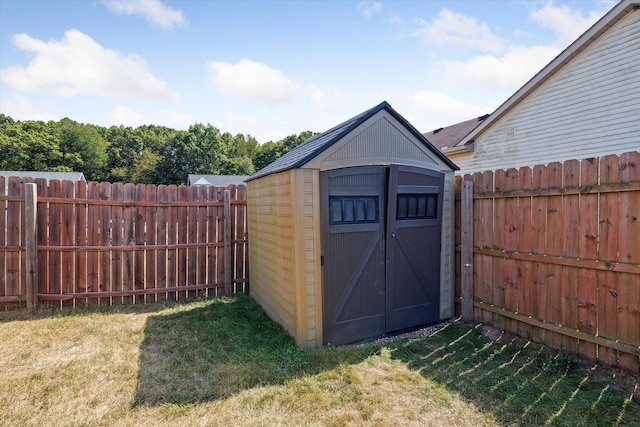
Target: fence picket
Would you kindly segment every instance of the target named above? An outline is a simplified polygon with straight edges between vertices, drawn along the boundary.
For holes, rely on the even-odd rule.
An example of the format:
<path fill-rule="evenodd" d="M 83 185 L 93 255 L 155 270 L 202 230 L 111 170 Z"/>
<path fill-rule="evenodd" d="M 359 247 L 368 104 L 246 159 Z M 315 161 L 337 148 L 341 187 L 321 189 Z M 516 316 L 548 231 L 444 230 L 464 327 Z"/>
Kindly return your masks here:
<path fill-rule="evenodd" d="M 618 286 L 618 330 L 616 336 L 617 338 L 626 342 L 637 343 L 640 341 L 640 275 L 636 274 L 627 274 L 623 273 L 619 275 Z M 619 365 L 636 373 L 640 372 L 640 360 L 638 356 L 621 352 L 619 352 L 618 359 Z"/>
<path fill-rule="evenodd" d="M 518 204 L 519 198 L 506 198 L 504 201 L 504 216 L 503 220 L 504 246 L 501 247 L 507 251 L 512 251 L 517 250 L 518 242 L 518 229 L 517 220 L 519 211 Z M 513 259 L 505 259 L 503 270 L 504 277 L 503 281 L 504 285 L 504 307 L 513 311 L 518 312 L 518 287 L 521 286 L 517 277 L 517 261 Z M 514 168 L 509 168 L 504 175 L 504 191 L 510 191 L 519 190 L 519 171 Z M 513 319 L 507 318 L 505 321 L 505 330 L 515 334 L 518 322 Z"/>
<path fill-rule="evenodd" d="M 178 251 L 175 246 L 178 242 L 177 226 L 178 220 L 178 210 L 177 206 L 173 205 L 168 208 L 167 217 L 167 242 L 172 248 L 168 250 L 167 259 L 167 287 L 173 287 L 177 286 L 178 279 L 177 275 L 178 261 Z M 169 202 L 176 202 L 178 199 L 178 188 L 174 185 L 169 185 L 167 188 Z M 167 298 L 175 300 L 177 297 L 177 292 L 167 293 Z"/>
<path fill-rule="evenodd" d="M 216 219 L 217 217 L 216 234 L 216 241 L 219 245 L 216 249 L 216 270 L 217 268 L 216 277 L 217 283 L 224 284 L 225 274 L 224 242 L 224 208 L 221 204 L 217 209 Z M 221 202 L 223 201 L 225 187 L 216 187 L 216 199 Z"/>
<path fill-rule="evenodd" d="M 87 204 L 87 247 L 95 247 L 100 245 L 100 206 L 95 204 Z M 87 292 L 100 292 L 100 283 L 102 272 L 99 254 L 97 251 L 88 251 L 87 256 Z M 100 190 L 98 182 L 89 182 L 87 188 L 87 201 L 100 200 Z M 86 303 L 92 305 L 98 303 L 98 298 L 87 298 Z"/>
<path fill-rule="evenodd" d="M 534 237 L 536 234 L 532 213 L 533 203 L 531 196 L 517 198 L 516 227 L 517 238 L 516 241 L 516 250 L 520 252 L 530 253 L 534 252 Z M 531 273 L 532 261 L 518 260 L 516 264 L 517 266 L 516 276 L 517 280 L 517 311 L 530 316 L 533 312 L 535 301 L 534 285 Z M 518 172 L 519 178 L 516 189 L 529 191 L 532 187 L 533 170 L 528 167 L 521 167 Z M 523 322 L 517 322 L 517 334 L 520 336 L 530 338 L 532 333 L 532 326 Z"/>
<path fill-rule="evenodd" d="M 181 245 L 187 244 L 189 223 L 188 210 L 186 206 L 179 206 L 177 209 L 176 232 L 177 243 Z M 177 286 L 181 287 L 186 286 L 187 282 L 188 269 L 187 268 L 187 260 L 188 250 L 185 248 L 181 248 L 177 250 L 176 268 L 177 270 Z M 182 185 L 178 187 L 178 194 L 177 192 L 178 201 L 185 202 L 189 202 L 188 188 Z M 180 291 L 175 294 L 176 299 L 182 299 L 186 298 L 187 294 L 185 291 Z"/>
<path fill-rule="evenodd" d="M 122 253 L 122 289 L 125 291 L 130 291 L 134 289 L 134 279 L 135 257 L 139 251 L 135 250 L 127 250 Z M 134 226 L 135 212 L 136 208 L 131 205 L 124 207 L 122 237 L 123 245 L 130 246 L 134 246 Z M 131 201 L 135 200 L 135 184 L 125 184 L 123 201 Z M 135 301 L 134 296 L 123 296 L 123 303 L 131 303 Z"/>
<path fill-rule="evenodd" d="M 122 205 L 114 204 L 111 208 L 111 239 L 110 244 L 115 247 L 119 247 L 123 246 L 123 216 L 124 210 Z M 123 251 L 119 249 L 113 249 L 111 256 L 111 267 L 112 291 L 119 291 L 123 290 L 123 278 L 122 265 Z M 123 201 L 124 193 L 124 188 L 122 183 L 118 182 L 111 185 L 111 200 L 118 202 Z M 117 301 L 121 303 L 123 298 L 118 296 Z"/>
<path fill-rule="evenodd" d="M 61 266 L 62 274 L 60 286 L 61 294 L 70 293 L 74 293 L 77 291 L 75 277 L 75 252 L 61 251 Z M 61 214 L 61 234 L 63 246 L 75 246 L 76 236 L 75 224 L 76 222 L 74 205 L 65 203 L 62 207 Z M 71 199 L 75 198 L 75 183 L 71 181 L 61 181 L 63 197 Z M 63 306 L 70 306 L 75 305 L 73 299 L 62 303 Z"/>
<path fill-rule="evenodd" d="M 167 280 L 168 276 L 167 270 L 169 251 L 167 248 L 162 248 L 157 250 L 157 267 L 156 288 L 161 289 L 167 288 L 168 284 Z M 168 242 L 167 236 L 168 222 L 168 208 L 166 205 L 157 207 L 157 217 L 156 224 L 157 236 L 157 245 L 165 246 Z M 157 190 L 157 202 L 169 202 L 169 196 L 168 187 L 164 185 L 160 185 Z M 156 293 L 155 296 L 156 300 L 164 300 L 168 297 L 166 293 Z"/>
<path fill-rule="evenodd" d="M 61 222 L 60 218 L 63 205 L 60 203 L 49 203 L 49 246 L 53 248 L 62 245 L 61 229 Z M 54 295 L 61 295 L 63 291 L 60 286 L 61 280 L 61 251 L 53 249 L 49 254 L 49 264 L 50 268 L 49 275 L 49 294 Z M 63 197 L 61 183 L 59 180 L 53 180 L 49 182 L 49 196 L 60 198 Z"/>
<path fill-rule="evenodd" d="M 199 247 L 197 250 L 197 272 L 195 284 L 212 283 L 208 281 L 207 263 L 209 247 Z M 197 209 L 197 242 L 200 243 L 208 242 L 207 227 L 208 220 L 207 217 L 208 206 L 199 206 Z M 209 194 L 207 186 L 197 186 L 196 200 L 201 201 L 209 201 L 208 193 Z"/>
<path fill-rule="evenodd" d="M 494 204 L 492 199 L 485 199 L 480 201 L 481 220 L 481 224 L 473 224 L 482 230 L 480 246 L 486 248 L 494 248 Z M 486 302 L 493 303 L 494 298 L 493 293 L 493 270 L 492 272 L 493 261 L 492 257 L 484 255 L 478 255 L 480 258 L 478 265 L 481 267 L 479 277 L 480 280 L 479 287 Z M 494 173 L 489 171 L 476 176 L 480 179 L 477 186 L 474 180 L 474 193 L 483 192 L 492 192 L 494 189 Z M 493 322 L 493 314 L 487 311 L 482 311 L 482 318 L 484 322 Z M 474 295 L 477 290 L 474 289 Z M 473 176 L 475 181 L 476 175 Z"/>
<path fill-rule="evenodd" d="M 245 277 L 245 266 L 248 265 L 247 260 L 247 244 L 245 243 L 246 237 L 246 226 L 245 222 L 246 214 L 246 206 L 241 204 L 237 204 L 233 206 L 234 213 L 232 223 L 232 228 L 234 231 L 234 237 L 233 237 L 235 244 L 233 245 L 235 264 L 235 270 L 236 286 L 237 292 L 246 292 L 247 290 L 244 282 L 238 281 L 239 277 L 241 279 Z M 236 186 L 234 200 L 246 200 L 246 186 Z"/>
<path fill-rule="evenodd" d="M 218 246 L 208 247 L 207 258 L 207 264 L 208 268 L 207 275 L 207 282 L 211 283 L 220 284 L 217 277 L 218 271 L 218 261 L 217 257 L 218 253 Z M 207 231 L 209 242 L 213 242 L 218 243 L 218 238 L 217 234 L 218 226 L 217 215 L 218 211 L 218 207 L 209 205 L 207 208 L 207 216 L 209 219 L 207 222 Z M 208 187 L 207 190 L 209 200 L 218 202 L 218 187 Z M 217 287 L 213 292 L 214 296 L 217 294 Z"/>
<path fill-rule="evenodd" d="M 160 264 L 159 259 L 159 253 L 163 251 L 149 249 L 145 249 L 144 254 L 144 258 L 139 258 L 145 267 L 145 271 L 139 271 L 143 278 L 143 284 L 142 289 L 156 289 L 158 286 L 158 280 L 160 276 L 164 277 L 164 264 Z M 138 232 L 143 235 L 143 241 L 144 245 L 158 245 L 158 207 L 147 206 L 143 210 L 143 215 L 140 224 L 141 231 Z M 149 202 L 156 202 L 158 193 L 156 187 L 152 185 L 147 185 L 143 187 L 144 195 L 140 200 L 145 200 Z M 152 296 L 145 295 L 143 297 L 143 301 L 156 299 Z M 142 270 L 138 266 L 137 269 Z"/>
<path fill-rule="evenodd" d="M 87 183 L 84 181 L 79 181 L 75 183 L 75 197 L 80 202 L 76 205 L 75 230 L 75 236 L 76 238 L 75 245 L 79 249 L 75 252 L 76 256 L 76 287 L 74 291 L 83 293 L 87 292 L 88 283 L 87 270 L 87 251 L 81 248 L 88 246 L 87 237 L 88 230 L 87 223 L 87 204 L 83 202 L 87 197 Z M 87 302 L 86 298 L 79 298 L 74 300 L 75 304 L 79 306 L 86 306 Z"/>
<path fill-rule="evenodd" d="M 186 228 L 187 240 L 188 244 L 194 244 L 198 243 L 198 211 L 199 207 L 193 203 L 198 200 L 198 186 L 192 186 L 187 188 L 187 200 L 191 202 L 187 210 L 188 223 Z M 197 256 L 198 248 L 190 246 L 187 251 L 187 272 L 186 283 L 190 286 L 197 284 L 198 266 L 199 266 Z M 186 297 L 193 297 L 197 295 L 197 291 L 194 290 L 186 292 Z"/>
<path fill-rule="evenodd" d="M 4 225 L 8 220 L 6 216 L 7 209 L 6 192 L 6 186 L 7 184 L 4 176 L 0 176 L 0 224 L 3 224 L 0 227 L 0 245 L 2 246 L 2 250 L 0 250 L 0 300 L 5 297 L 10 298 L 12 295 L 8 288 L 8 282 L 6 279 L 5 261 L 7 252 L 6 247 L 6 231 L 7 229 Z"/>
<path fill-rule="evenodd" d="M 102 251 L 101 262 L 100 291 L 114 292 L 112 273 L 112 253 L 110 249 L 112 236 L 112 205 L 105 205 L 101 207 L 100 216 L 100 245 L 108 249 Z M 112 200 L 112 186 L 108 183 L 100 183 L 100 198 L 103 200 Z M 114 296 L 99 299 L 99 304 L 112 304 Z"/>

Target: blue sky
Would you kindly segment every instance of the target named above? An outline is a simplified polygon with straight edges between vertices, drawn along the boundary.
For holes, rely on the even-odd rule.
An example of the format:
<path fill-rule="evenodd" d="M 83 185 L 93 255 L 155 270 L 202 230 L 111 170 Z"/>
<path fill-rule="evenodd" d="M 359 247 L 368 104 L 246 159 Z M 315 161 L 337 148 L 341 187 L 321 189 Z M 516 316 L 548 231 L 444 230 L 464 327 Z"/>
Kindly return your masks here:
<path fill-rule="evenodd" d="M 139 0 L 0 0 L 0 112 L 20 120 L 56 120 L 65 117 L 102 126 L 156 124 L 184 130 L 194 123 L 209 123 L 224 132 L 249 134 L 264 142 L 308 130 L 321 132 L 385 100 L 423 133 L 491 112 L 616 4 L 611 0 L 586 1 L 471 0 L 447 1 L 228 1 L 185 0 L 181 1 Z"/>

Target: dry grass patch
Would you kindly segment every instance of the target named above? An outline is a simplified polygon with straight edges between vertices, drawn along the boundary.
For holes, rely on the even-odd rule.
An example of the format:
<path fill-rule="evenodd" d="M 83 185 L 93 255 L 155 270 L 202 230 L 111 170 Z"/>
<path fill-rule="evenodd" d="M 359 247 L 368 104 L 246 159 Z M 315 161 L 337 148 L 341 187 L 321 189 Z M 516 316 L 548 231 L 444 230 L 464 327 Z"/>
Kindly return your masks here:
<path fill-rule="evenodd" d="M 283 425 L 317 426 L 424 425 L 488 426 L 497 425 L 633 425 L 640 417 L 640 406 L 630 397 L 630 387 L 618 391 L 620 376 L 613 377 L 600 368 L 594 369 L 559 354 L 515 340 L 490 340 L 479 329 L 450 323 L 428 339 L 406 339 L 388 344 L 299 350 L 290 337 L 247 296 L 200 301 L 45 313 L 33 316 L 18 312 L 0 313 L 0 361 L 4 369 L 0 379 L 0 425 L 174 426 Z M 626 385 L 638 384 L 637 377 L 626 375 Z"/>

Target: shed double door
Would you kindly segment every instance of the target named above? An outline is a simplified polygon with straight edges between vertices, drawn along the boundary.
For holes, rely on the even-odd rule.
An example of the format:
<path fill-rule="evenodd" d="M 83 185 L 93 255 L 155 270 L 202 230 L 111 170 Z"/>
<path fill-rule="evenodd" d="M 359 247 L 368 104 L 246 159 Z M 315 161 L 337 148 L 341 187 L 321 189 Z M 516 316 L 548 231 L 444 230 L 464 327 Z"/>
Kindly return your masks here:
<path fill-rule="evenodd" d="M 389 167 L 357 167 L 321 172 L 321 199 L 323 286 L 323 332 L 325 344 L 344 344 L 382 336 L 388 333 L 439 321 L 441 215 L 442 209 L 443 175 L 436 171 L 406 166 L 393 165 Z"/>

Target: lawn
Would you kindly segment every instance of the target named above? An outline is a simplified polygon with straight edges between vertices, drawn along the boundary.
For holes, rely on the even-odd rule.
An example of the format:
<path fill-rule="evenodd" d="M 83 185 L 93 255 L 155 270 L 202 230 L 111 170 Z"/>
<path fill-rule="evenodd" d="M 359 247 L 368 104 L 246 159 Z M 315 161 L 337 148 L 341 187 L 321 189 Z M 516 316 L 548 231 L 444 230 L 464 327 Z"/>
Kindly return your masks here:
<path fill-rule="evenodd" d="M 282 329 L 268 319 L 260 308 L 247 296 L 176 303 L 172 302 L 133 306 L 103 307 L 71 311 L 42 311 L 35 315 L 17 311 L 0 313 L 0 362 L 4 368 L 0 380 L 0 425 L 112 426 L 167 425 L 326 425 L 330 426 L 375 425 L 491 426 L 498 425 L 640 425 L 640 377 L 617 370 L 588 365 L 557 352 L 513 337 L 491 335 L 485 327 L 449 322 L 440 326 L 432 336 L 378 344 L 300 350 Z"/>

